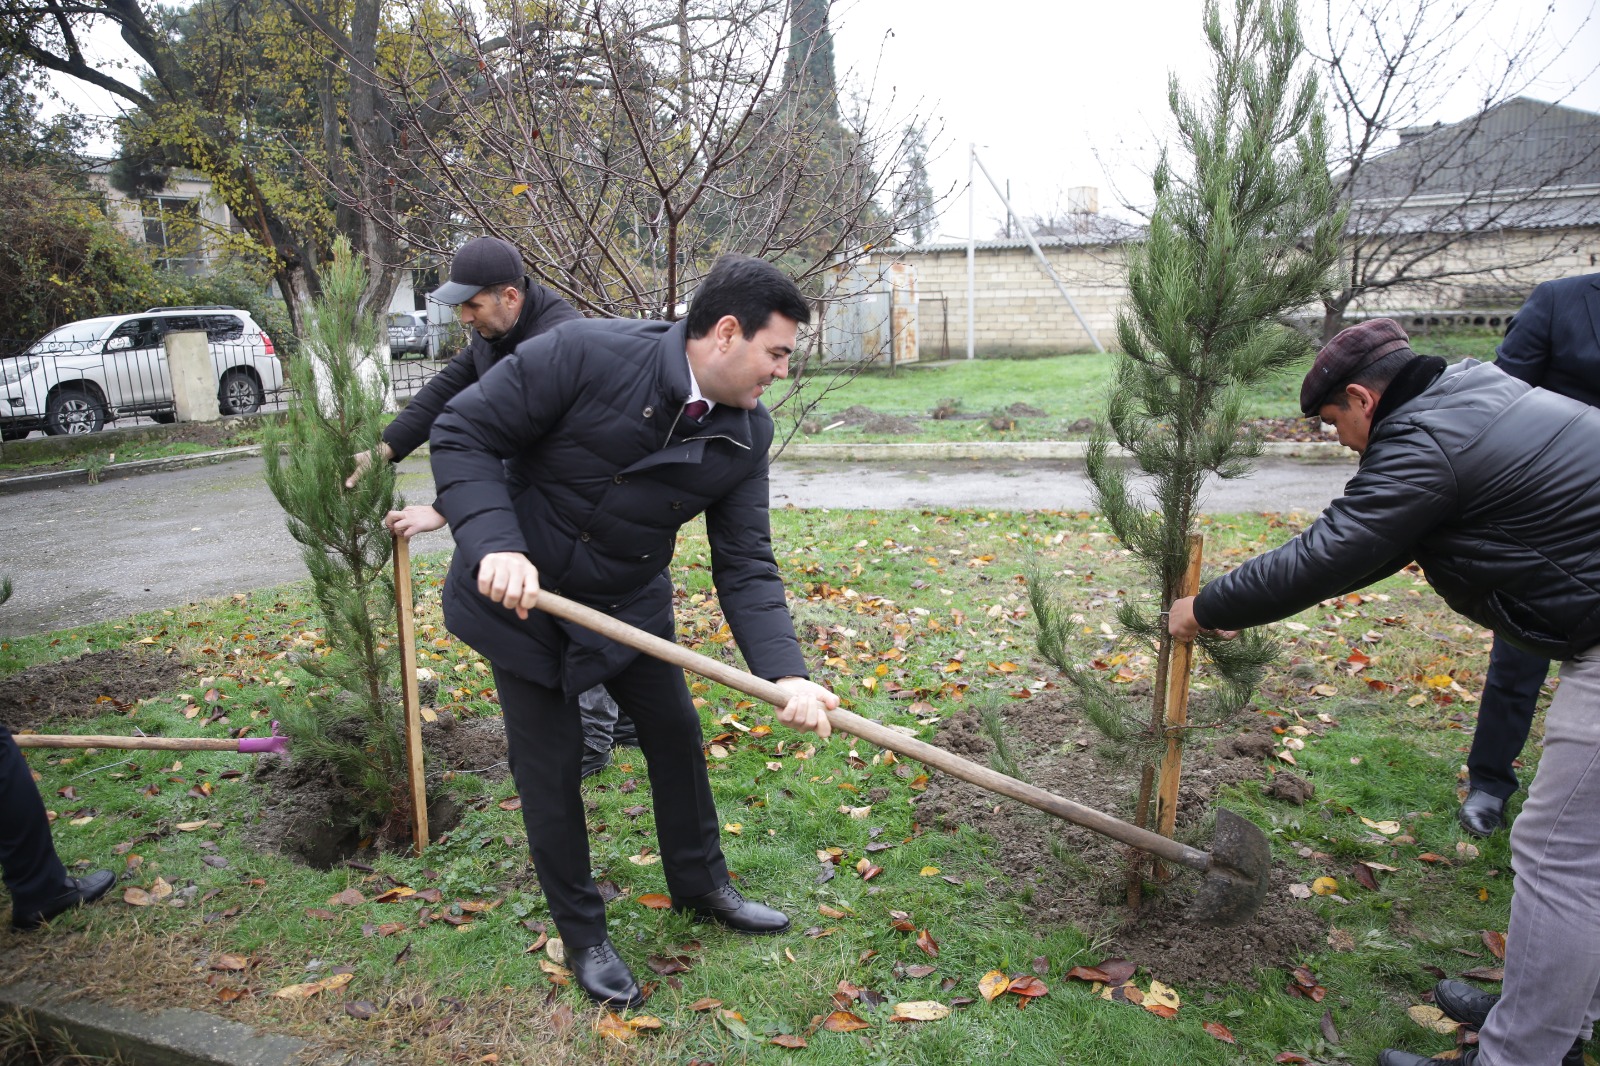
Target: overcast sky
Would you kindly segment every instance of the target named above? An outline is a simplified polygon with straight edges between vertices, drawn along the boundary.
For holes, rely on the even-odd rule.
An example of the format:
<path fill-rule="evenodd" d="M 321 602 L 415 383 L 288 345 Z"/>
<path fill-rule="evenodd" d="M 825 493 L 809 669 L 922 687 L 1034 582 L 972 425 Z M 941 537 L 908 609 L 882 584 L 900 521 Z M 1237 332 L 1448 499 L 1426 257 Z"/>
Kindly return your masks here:
<path fill-rule="evenodd" d="M 1047 212 L 1069 186 L 1098 185 L 1102 210 L 1114 208 L 1113 181 L 1132 202 L 1147 202 L 1147 174 L 1157 146 L 1168 136 L 1166 90 L 1169 71 L 1192 86 L 1209 72 L 1198 0 L 1114 0 L 1097 4 L 1038 0 L 836 0 L 833 19 L 837 70 L 862 85 L 875 70 L 877 99 L 893 94 L 896 111 L 932 115 L 942 151 L 932 167 L 936 192 L 953 192 L 943 206 L 939 236 L 966 239 L 967 144 L 972 142 L 997 182 L 1011 181 L 1013 204 L 1021 215 Z M 1594 0 L 1554 0 L 1547 5 L 1515 0 L 1450 0 L 1481 21 L 1469 45 L 1450 56 L 1453 88 L 1427 120 L 1455 121 L 1476 112 L 1486 72 L 1503 67 L 1503 43 L 1543 31 L 1541 76 L 1526 94 L 1600 112 L 1600 5 Z M 1003 211 L 980 175 L 977 209 L 979 238 L 992 236 Z M 1325 7 L 1317 0 L 1302 0 L 1302 9 L 1321 21 Z"/>
<path fill-rule="evenodd" d="M 900 123 L 913 114 L 932 119 L 934 192 L 942 195 L 939 237 L 966 239 L 967 143 L 974 142 L 994 179 L 1011 183 L 1013 205 L 1023 215 L 1046 213 L 1074 186 L 1097 186 L 1102 210 L 1115 212 L 1118 199 L 1148 203 L 1148 173 L 1157 147 L 1170 136 L 1166 98 L 1167 74 L 1175 71 L 1186 85 L 1200 85 L 1208 71 L 1198 0 L 1113 0 L 1096 3 L 1026 0 L 835 0 L 833 24 L 837 70 L 845 84 L 866 91 Z M 1600 112 L 1600 0 L 1366 0 L 1410 8 L 1425 2 L 1442 13 L 1461 8 L 1475 28 L 1443 64 L 1451 90 L 1429 104 L 1424 120 L 1457 121 L 1477 111 L 1486 76 L 1504 67 L 1503 46 L 1541 34 L 1524 91 L 1538 98 Z M 53 80 L 67 102 L 99 115 L 115 111 L 114 98 L 64 77 Z M 979 176 L 977 235 L 991 237 L 1005 213 Z M 101 60 L 126 62 L 128 52 L 113 33 L 100 33 L 92 42 Z M 1300 0 L 1308 22 L 1319 26 L 1329 2 L 1337 13 L 1349 10 L 1355 0 Z M 1309 27 L 1308 44 L 1317 46 L 1320 33 Z"/>

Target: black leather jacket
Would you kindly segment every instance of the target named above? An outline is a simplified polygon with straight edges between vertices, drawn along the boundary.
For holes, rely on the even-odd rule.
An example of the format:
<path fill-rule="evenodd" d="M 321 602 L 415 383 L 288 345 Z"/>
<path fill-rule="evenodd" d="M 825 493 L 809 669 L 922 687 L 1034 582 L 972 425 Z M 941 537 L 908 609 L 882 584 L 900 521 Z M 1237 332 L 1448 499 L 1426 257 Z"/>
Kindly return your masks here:
<path fill-rule="evenodd" d="M 1554 659 L 1568 658 L 1600 643 L 1600 409 L 1523 383 L 1491 365 L 1464 360 L 1372 425 L 1368 447 L 1345 491 L 1305 533 L 1208 584 L 1195 603 L 1196 618 L 1204 628 L 1238 629 L 1288 617 L 1324 599 L 1370 585 L 1415 560 L 1450 607 L 1522 648 Z"/>

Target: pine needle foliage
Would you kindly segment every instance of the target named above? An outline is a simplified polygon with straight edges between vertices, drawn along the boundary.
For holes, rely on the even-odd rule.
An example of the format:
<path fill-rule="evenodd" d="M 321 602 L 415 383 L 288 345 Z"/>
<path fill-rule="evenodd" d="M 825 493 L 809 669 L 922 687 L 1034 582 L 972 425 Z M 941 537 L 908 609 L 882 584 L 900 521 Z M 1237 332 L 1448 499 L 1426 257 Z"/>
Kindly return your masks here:
<path fill-rule="evenodd" d="M 1163 701 L 1170 650 L 1164 616 L 1181 586 L 1204 483 L 1212 475 L 1226 479 L 1244 477 L 1261 450 L 1260 438 L 1240 427 L 1246 392 L 1304 357 L 1310 341 L 1283 323 L 1285 314 L 1313 303 L 1326 288 L 1342 223 L 1326 165 L 1327 147 L 1318 85 L 1306 68 L 1294 0 L 1233 0 L 1229 19 L 1215 0 L 1206 5 L 1203 23 L 1212 62 L 1211 82 L 1201 96 L 1186 95 L 1173 77 L 1168 100 L 1179 136 L 1173 154 L 1164 150 L 1153 176 L 1156 201 L 1145 241 L 1129 250 L 1129 300 L 1118 321 L 1119 355 L 1104 421 L 1089 444 L 1086 469 L 1095 488 L 1097 508 L 1159 592 L 1160 615 L 1128 596 L 1117 611 L 1123 645 L 1158 652 L 1152 707 L 1144 712 L 1084 664 L 1068 604 L 1040 573 L 1029 583 L 1042 653 L 1071 680 L 1093 725 L 1145 767 L 1146 782 L 1165 742 Z M 1189 714 L 1192 726 L 1220 725 L 1247 704 L 1277 647 L 1255 632 L 1233 642 L 1200 639 L 1216 683 Z M 1110 454 L 1113 441 L 1131 456 L 1131 464 Z"/>
<path fill-rule="evenodd" d="M 304 705 L 283 717 L 294 758 L 322 765 L 347 792 L 365 829 L 403 830 L 407 802 L 403 710 L 399 697 L 399 661 L 391 564 L 393 539 L 381 523 L 386 512 L 400 505 L 392 463 L 372 463 L 352 490 L 342 487 L 354 468 L 354 454 L 375 449 L 382 430 L 385 386 L 378 358 L 382 325 L 376 317 L 359 309 L 367 273 L 342 237 L 308 320 L 299 356 L 288 368 L 295 393 L 284 425 L 268 432 L 265 449 L 267 484 L 286 513 L 289 532 L 299 542 L 325 626 L 325 648 L 303 657 L 300 665 L 325 683 L 308 694 Z"/>

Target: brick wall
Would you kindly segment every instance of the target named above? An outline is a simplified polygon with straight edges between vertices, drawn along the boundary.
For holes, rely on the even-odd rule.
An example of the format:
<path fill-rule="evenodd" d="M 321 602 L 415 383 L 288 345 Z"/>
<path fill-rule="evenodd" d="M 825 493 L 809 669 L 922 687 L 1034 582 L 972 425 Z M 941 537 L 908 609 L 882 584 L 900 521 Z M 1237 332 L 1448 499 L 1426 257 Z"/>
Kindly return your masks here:
<path fill-rule="evenodd" d="M 1017 248 L 977 247 L 975 258 L 976 317 L 975 344 L 979 354 L 1010 352 L 1070 352 L 1094 350 L 1090 339 L 1027 245 Z M 915 267 L 919 300 L 919 346 L 922 359 L 939 358 L 947 328 L 950 357 L 959 358 L 965 355 L 967 270 L 965 248 L 943 246 L 933 250 L 905 249 L 894 257 Z M 1115 246 L 1056 246 L 1043 249 L 1084 317 L 1107 349 L 1115 347 L 1115 315 L 1127 292 L 1121 247 Z"/>

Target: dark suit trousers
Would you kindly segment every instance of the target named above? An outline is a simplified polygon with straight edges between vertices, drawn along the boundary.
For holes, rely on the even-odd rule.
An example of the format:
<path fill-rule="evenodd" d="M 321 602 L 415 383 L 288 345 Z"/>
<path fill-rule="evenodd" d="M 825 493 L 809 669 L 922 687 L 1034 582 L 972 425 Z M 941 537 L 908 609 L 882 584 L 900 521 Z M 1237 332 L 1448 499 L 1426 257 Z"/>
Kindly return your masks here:
<path fill-rule="evenodd" d="M 27 764 L 9 729 L 0 724 L 0 862 L 15 914 L 35 913 L 63 890 L 67 882 L 67 874 L 55 851 L 44 805 Z"/>
<path fill-rule="evenodd" d="M 494 668 L 506 729 L 510 764 L 520 798 L 533 861 L 554 921 L 569 951 L 593 946 L 606 938 L 605 906 L 592 877 L 585 810 L 580 789 L 580 769 L 584 740 L 578 699 Z M 639 746 L 647 763 L 663 873 L 670 893 L 677 898 L 704 895 L 728 883 L 729 876 L 720 845 L 720 826 L 707 775 L 700 724 L 681 669 L 642 655 L 604 685 L 637 728 Z"/>
<path fill-rule="evenodd" d="M 1530 731 L 1539 692 L 1548 674 L 1551 661 L 1518 648 L 1497 636 L 1494 641 L 1485 683 L 1479 706 L 1477 722 L 1467 763 L 1470 786 L 1505 800 L 1517 791 L 1519 783 L 1512 764 L 1522 751 Z"/>

